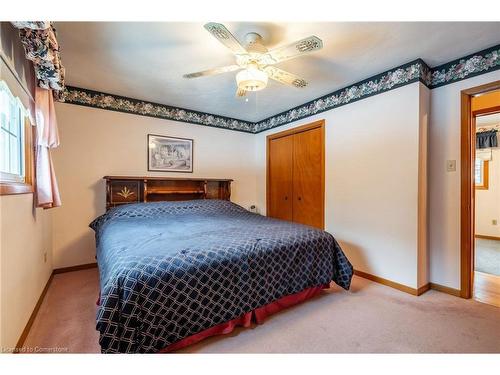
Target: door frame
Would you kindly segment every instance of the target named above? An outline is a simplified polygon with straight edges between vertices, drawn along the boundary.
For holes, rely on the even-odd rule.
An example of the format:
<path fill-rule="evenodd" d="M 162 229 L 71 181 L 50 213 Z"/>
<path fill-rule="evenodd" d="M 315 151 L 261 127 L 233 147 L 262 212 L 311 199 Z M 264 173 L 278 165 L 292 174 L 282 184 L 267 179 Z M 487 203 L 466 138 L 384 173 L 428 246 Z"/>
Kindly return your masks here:
<path fill-rule="evenodd" d="M 268 214 L 268 210 L 270 206 L 270 155 L 270 142 L 275 139 L 284 137 L 299 133 L 318 128 L 321 129 L 322 156 L 321 157 L 321 196 L 322 210 L 323 212 L 321 229 L 324 229 L 325 219 L 325 120 L 321 119 L 307 124 L 269 135 L 266 138 L 266 217 Z"/>
<path fill-rule="evenodd" d="M 495 107 L 480 110 L 473 112 L 471 104 L 473 96 L 500 89 L 500 81 L 495 81 L 490 83 L 478 86 L 461 91 L 461 166 L 460 170 L 461 176 L 460 241 L 461 246 L 460 263 L 460 296 L 467 299 L 472 297 L 473 288 L 474 262 L 474 251 L 475 243 L 474 239 L 475 225 L 475 194 L 474 171 L 475 149 L 475 116 L 480 113 L 485 113 L 489 111 L 494 111 Z"/>

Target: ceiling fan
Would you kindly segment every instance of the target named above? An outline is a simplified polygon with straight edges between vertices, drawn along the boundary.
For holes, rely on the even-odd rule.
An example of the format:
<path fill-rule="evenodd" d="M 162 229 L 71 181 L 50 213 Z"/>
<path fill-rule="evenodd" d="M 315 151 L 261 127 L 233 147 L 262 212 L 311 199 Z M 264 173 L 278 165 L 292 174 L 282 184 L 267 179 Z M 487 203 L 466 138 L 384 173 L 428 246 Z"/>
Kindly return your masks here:
<path fill-rule="evenodd" d="M 184 74 L 183 78 L 195 78 L 242 70 L 236 74 L 237 88 L 236 96 L 241 97 L 246 95 L 247 91 L 258 91 L 263 89 L 267 86 L 268 78 L 272 79 L 284 84 L 299 88 L 303 88 L 308 85 L 305 80 L 293 74 L 273 66 L 274 64 L 310 53 L 319 50 L 323 47 L 322 40 L 315 36 L 311 36 L 294 42 L 284 46 L 273 49 L 269 51 L 262 43 L 262 37 L 258 33 L 252 32 L 246 34 L 245 39 L 247 46 L 243 47 L 224 25 L 217 23 L 208 23 L 203 26 L 209 32 L 218 40 L 235 54 L 237 64 L 228 66 L 206 70 L 194 73 Z"/>

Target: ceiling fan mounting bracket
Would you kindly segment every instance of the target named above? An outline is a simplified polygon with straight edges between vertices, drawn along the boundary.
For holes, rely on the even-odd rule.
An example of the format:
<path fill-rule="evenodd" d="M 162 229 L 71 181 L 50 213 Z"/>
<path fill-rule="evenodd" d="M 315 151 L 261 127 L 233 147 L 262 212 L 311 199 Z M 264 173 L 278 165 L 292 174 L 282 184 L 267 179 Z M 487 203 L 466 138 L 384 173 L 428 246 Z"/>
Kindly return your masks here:
<path fill-rule="evenodd" d="M 255 32 L 250 32 L 245 35 L 245 40 L 247 44 L 252 44 L 257 43 L 262 44 L 262 40 L 263 40 L 261 35 Z"/>
<path fill-rule="evenodd" d="M 262 44 L 263 40 L 260 34 L 254 32 L 250 32 L 245 35 L 246 49 L 250 54 L 262 54 L 268 52 L 267 48 Z"/>

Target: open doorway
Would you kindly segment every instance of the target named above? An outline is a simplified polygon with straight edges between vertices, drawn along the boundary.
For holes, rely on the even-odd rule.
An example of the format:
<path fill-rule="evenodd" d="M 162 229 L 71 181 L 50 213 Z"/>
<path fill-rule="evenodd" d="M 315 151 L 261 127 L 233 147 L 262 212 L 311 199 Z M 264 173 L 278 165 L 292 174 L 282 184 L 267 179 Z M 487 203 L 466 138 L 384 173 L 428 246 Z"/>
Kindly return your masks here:
<path fill-rule="evenodd" d="M 471 298 L 500 307 L 500 229 L 499 225 L 500 219 L 500 152 L 498 136 L 500 128 L 500 80 L 490 84 L 462 91 L 461 184 L 461 296 L 465 298 Z"/>
<path fill-rule="evenodd" d="M 500 129 L 500 111 L 480 113 L 474 117 L 476 130 L 475 172 L 474 178 L 475 186 L 475 233 L 474 260 L 473 297 L 482 302 L 500 306 L 500 228 L 499 224 L 500 218 L 500 149 L 497 135 Z"/>

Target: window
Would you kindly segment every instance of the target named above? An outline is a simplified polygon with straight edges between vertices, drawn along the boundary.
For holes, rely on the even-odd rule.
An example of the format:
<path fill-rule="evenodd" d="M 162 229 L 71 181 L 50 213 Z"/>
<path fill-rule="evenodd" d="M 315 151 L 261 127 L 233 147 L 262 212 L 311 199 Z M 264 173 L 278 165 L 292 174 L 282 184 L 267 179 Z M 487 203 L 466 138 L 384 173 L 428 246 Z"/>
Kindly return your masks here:
<path fill-rule="evenodd" d="M 0 81 L 0 194 L 11 194 L 28 193 L 33 191 L 31 180 L 32 171 L 31 128 L 27 116 L 28 112 L 19 99 L 14 97 L 4 81 Z"/>
<path fill-rule="evenodd" d="M 478 189 L 482 189 L 487 190 L 488 188 L 488 174 L 489 162 L 478 158 L 475 161 L 475 188 Z"/>

